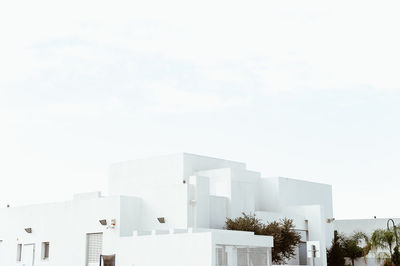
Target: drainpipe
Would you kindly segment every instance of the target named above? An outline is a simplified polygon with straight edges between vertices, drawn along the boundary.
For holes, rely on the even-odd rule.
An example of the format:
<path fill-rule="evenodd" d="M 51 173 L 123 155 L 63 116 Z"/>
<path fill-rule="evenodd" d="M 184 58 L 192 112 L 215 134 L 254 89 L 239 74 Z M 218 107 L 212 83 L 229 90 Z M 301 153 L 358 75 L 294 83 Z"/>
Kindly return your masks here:
<path fill-rule="evenodd" d="M 189 179 L 189 197 L 190 201 L 189 202 L 191 207 L 192 215 L 192 225 L 193 229 L 196 229 L 197 227 L 197 212 L 196 203 L 197 205 L 196 196 L 196 176 L 190 176 Z"/>
<path fill-rule="evenodd" d="M 191 200 L 190 203 L 192 207 L 192 223 L 193 229 L 196 229 L 197 227 L 197 215 L 196 200 Z"/>
<path fill-rule="evenodd" d="M 192 217 L 191 225 L 192 229 L 195 229 L 197 226 L 197 212 L 196 208 L 195 189 L 196 183 L 195 176 L 190 176 L 187 181 L 187 179 L 185 178 L 183 178 L 183 184 L 185 184 L 187 185 L 188 201 L 189 206 L 190 204 L 190 209 L 192 213 Z"/>

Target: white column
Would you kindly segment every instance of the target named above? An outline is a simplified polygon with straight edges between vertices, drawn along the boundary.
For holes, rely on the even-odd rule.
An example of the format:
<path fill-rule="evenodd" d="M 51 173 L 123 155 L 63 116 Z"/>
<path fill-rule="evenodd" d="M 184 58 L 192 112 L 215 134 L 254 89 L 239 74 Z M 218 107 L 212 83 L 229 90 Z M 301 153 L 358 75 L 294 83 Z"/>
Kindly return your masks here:
<path fill-rule="evenodd" d="M 250 266 L 250 256 L 249 251 L 250 251 L 248 247 L 247 247 L 246 251 L 247 249 L 247 255 L 246 253 L 247 257 L 247 266 Z"/>
<path fill-rule="evenodd" d="M 267 264 L 268 266 L 272 266 L 272 248 L 267 248 Z"/>

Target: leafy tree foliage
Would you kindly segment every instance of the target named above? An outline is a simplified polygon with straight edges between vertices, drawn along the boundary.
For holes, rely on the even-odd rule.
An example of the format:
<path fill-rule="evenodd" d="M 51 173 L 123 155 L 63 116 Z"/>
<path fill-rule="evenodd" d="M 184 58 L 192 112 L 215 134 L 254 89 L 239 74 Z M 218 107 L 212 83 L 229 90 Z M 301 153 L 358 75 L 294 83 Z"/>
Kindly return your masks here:
<path fill-rule="evenodd" d="M 343 257 L 349 258 L 351 261 L 353 266 L 356 259 L 366 255 L 370 252 L 374 252 L 377 259 L 379 261 L 385 266 L 400 266 L 400 253 L 399 248 L 396 244 L 396 234 L 398 235 L 400 229 L 396 227 L 392 230 L 382 229 L 378 229 L 373 232 L 370 238 L 364 233 L 360 232 L 353 233 L 353 235 L 347 238 L 335 231 L 335 233 L 331 248 L 327 250 L 328 262 L 328 266 L 343 266 Z"/>
<path fill-rule="evenodd" d="M 242 216 L 234 219 L 227 218 L 225 228 L 229 230 L 249 231 L 253 232 L 257 235 L 262 235 L 273 236 L 274 240 L 274 246 L 272 250 L 272 259 L 275 264 L 284 264 L 295 255 L 296 248 L 300 241 L 301 237 L 299 233 L 294 230 L 295 226 L 292 219 L 283 219 L 279 221 L 275 221 L 267 224 L 262 223 L 254 214 L 247 214 L 243 213 Z"/>
<path fill-rule="evenodd" d="M 344 237 L 336 231 L 334 233 L 334 238 L 333 238 L 331 247 L 327 250 L 327 262 L 328 266 L 344 266 L 345 264 L 345 253 L 343 249 L 343 245 Z"/>
<path fill-rule="evenodd" d="M 351 239 L 345 239 L 344 244 L 343 242 L 344 255 L 351 260 L 352 266 L 354 266 L 355 260 L 359 258 L 363 257 L 363 248 L 362 248 L 358 245 L 358 241 L 350 238 Z"/>
<path fill-rule="evenodd" d="M 371 237 L 371 245 L 372 249 L 376 252 L 379 250 L 385 251 L 389 253 L 391 255 L 387 257 L 391 257 L 393 253 L 393 248 L 395 245 L 395 237 L 394 232 L 386 230 L 387 229 L 378 229 L 373 232 L 373 233 Z M 382 256 L 385 254 L 378 254 Z"/>
<path fill-rule="evenodd" d="M 365 257 L 368 253 L 370 248 L 369 239 L 367 235 L 361 232 L 357 232 L 350 236 L 346 238 L 343 234 L 339 234 L 336 230 L 334 236 L 331 247 L 327 251 L 327 258 L 329 266 L 341 266 L 345 265 L 345 258 L 350 259 L 352 266 L 354 266 L 355 262 L 358 258 Z M 362 244 L 366 245 L 363 247 L 359 246 Z"/>
<path fill-rule="evenodd" d="M 400 266 L 400 255 L 399 248 L 397 245 L 394 249 L 391 259 L 391 262 L 396 266 Z"/>
<path fill-rule="evenodd" d="M 383 262 L 384 265 L 400 265 L 399 260 L 400 262 L 400 256 L 399 251 L 397 246 L 396 248 L 396 234 L 399 235 L 399 228 L 396 227 L 394 230 L 380 229 L 375 230 L 372 235 L 370 241 L 371 250 L 374 252 L 378 260 Z"/>
<path fill-rule="evenodd" d="M 353 240 L 357 241 L 358 244 L 362 244 L 363 245 L 362 250 L 363 248 L 363 256 L 365 260 L 365 264 L 366 262 L 366 257 L 369 253 L 371 251 L 372 247 L 371 241 L 368 235 L 362 232 L 355 232 L 352 237 Z"/>

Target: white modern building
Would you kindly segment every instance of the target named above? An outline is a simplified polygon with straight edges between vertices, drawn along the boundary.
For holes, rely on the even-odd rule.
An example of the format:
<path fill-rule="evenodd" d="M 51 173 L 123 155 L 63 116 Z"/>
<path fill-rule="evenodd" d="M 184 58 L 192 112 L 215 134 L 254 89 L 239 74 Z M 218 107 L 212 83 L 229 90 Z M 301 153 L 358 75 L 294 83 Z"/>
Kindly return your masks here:
<path fill-rule="evenodd" d="M 251 266 L 271 265 L 271 250 L 274 240 L 269 236 L 256 236 L 251 232 L 228 231 L 223 229 L 227 217 L 235 218 L 244 213 L 254 213 L 266 223 L 284 218 L 292 218 L 303 239 L 296 256 L 289 264 L 298 265 L 319 265 L 326 265 L 326 248 L 330 244 L 333 234 L 333 226 L 332 193 L 330 185 L 321 184 L 280 177 L 272 178 L 263 178 L 260 173 L 248 170 L 243 163 L 183 153 L 146 159 L 117 163 L 111 166 L 109 174 L 109 191 L 107 196 L 103 196 L 98 192 L 75 195 L 71 201 L 0 209 L 0 266 L 22 265 L 27 266 L 72 266 L 99 265 L 100 255 L 115 255 L 115 265 L 122 266 Z M 316 259 L 307 258 L 306 241 L 316 241 L 318 250 Z"/>

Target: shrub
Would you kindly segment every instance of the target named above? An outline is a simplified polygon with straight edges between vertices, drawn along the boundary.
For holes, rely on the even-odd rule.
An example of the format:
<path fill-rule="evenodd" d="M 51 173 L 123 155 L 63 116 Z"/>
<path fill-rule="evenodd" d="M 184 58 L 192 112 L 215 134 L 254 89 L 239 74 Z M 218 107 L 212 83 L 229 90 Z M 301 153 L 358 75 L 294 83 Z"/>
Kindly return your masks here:
<path fill-rule="evenodd" d="M 253 232 L 257 235 L 273 236 L 274 240 L 274 246 L 272 250 L 272 261 L 276 264 L 285 264 L 287 260 L 291 259 L 295 254 L 296 248 L 300 241 L 301 237 L 299 233 L 295 231 L 295 226 L 292 219 L 284 219 L 266 224 L 263 223 L 253 214 L 246 215 L 248 214 L 243 213 L 242 216 L 234 219 L 227 218 L 226 223 L 225 229 L 230 230 L 249 231 Z"/>

